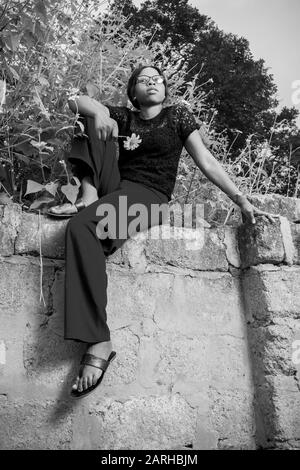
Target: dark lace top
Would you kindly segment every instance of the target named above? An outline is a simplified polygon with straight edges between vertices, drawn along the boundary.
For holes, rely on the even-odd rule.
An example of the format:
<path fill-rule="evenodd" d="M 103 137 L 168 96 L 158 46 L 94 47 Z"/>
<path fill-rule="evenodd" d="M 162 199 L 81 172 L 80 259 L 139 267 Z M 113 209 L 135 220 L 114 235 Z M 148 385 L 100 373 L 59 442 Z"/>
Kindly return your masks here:
<path fill-rule="evenodd" d="M 153 118 L 146 120 L 141 118 L 138 111 L 133 111 L 126 107 L 111 106 L 106 104 L 105 106 L 109 109 L 110 117 L 117 122 L 119 130 L 119 167 L 121 178 L 126 179 L 140 183 L 158 190 L 165 194 L 169 202 L 175 185 L 179 161 L 183 146 L 186 139 L 193 131 L 200 128 L 193 115 L 184 105 L 173 105 L 163 108 L 159 114 Z M 126 136 L 130 137 L 134 133 L 141 138 L 141 142 L 136 149 L 129 150 L 124 147 L 126 140 Z"/>

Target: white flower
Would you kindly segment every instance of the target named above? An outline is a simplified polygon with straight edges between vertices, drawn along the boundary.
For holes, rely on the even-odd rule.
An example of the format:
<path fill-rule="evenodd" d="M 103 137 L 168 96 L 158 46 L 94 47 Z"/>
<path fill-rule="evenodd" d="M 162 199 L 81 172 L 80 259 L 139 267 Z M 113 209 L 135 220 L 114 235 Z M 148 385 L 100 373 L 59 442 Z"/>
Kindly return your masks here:
<path fill-rule="evenodd" d="M 128 150 L 133 150 L 137 148 L 142 141 L 142 139 L 140 139 L 140 136 L 133 133 L 130 137 L 126 136 L 126 141 L 124 141 L 124 148 Z"/>
<path fill-rule="evenodd" d="M 40 153 L 47 153 L 46 150 L 53 152 L 54 148 L 48 145 L 47 144 L 47 143 L 42 141 L 38 142 L 34 140 L 31 140 L 30 143 L 33 147 L 37 148 Z"/>

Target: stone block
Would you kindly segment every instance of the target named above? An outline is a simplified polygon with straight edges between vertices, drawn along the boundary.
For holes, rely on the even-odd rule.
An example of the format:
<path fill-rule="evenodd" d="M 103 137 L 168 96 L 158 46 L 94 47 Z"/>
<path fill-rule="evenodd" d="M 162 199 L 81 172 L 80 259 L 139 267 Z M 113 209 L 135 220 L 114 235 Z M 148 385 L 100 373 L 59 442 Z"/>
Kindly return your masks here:
<path fill-rule="evenodd" d="M 253 392 L 253 380 L 251 370 L 251 359 L 248 348 L 248 342 L 246 336 L 241 338 L 228 334 L 220 334 L 211 337 L 209 347 L 206 358 L 207 362 L 206 366 L 209 372 L 209 384 L 216 389 L 221 390 L 240 390 L 246 393 Z"/>
<path fill-rule="evenodd" d="M 242 281 L 246 306 L 247 317 L 250 322 L 254 321 L 256 325 L 263 325 L 267 324 L 277 316 L 282 317 L 299 318 L 300 306 L 300 290 L 294 287 L 300 285 L 300 270 L 299 266 L 286 267 L 288 266 L 277 267 L 270 265 L 261 265 L 249 269 L 245 274 Z"/>
<path fill-rule="evenodd" d="M 238 241 L 237 229 L 234 227 L 229 226 L 225 226 L 224 229 L 224 242 L 226 249 L 226 256 L 228 263 L 236 268 L 240 268 L 241 264 L 240 254 L 239 250 Z"/>
<path fill-rule="evenodd" d="M 65 231 L 69 219 L 53 219 L 42 214 L 39 218 L 39 214 L 22 212 L 22 220 L 19 228 L 15 246 L 16 254 L 27 253 L 36 254 L 40 254 L 40 249 L 44 257 L 63 259 L 64 257 Z"/>
<path fill-rule="evenodd" d="M 199 273 L 196 278 L 189 275 L 177 275 L 160 272 L 146 273 L 140 276 L 132 271 L 109 269 L 108 298 L 108 314 L 109 324 L 112 331 L 122 327 L 128 327 L 137 334 L 143 332 L 144 327 L 142 323 L 147 318 L 147 328 L 153 327 L 149 319 L 153 321 L 157 329 L 173 333 L 178 332 L 191 338 L 208 334 L 227 333 L 240 337 L 244 337 L 244 324 L 243 305 L 239 287 L 239 280 L 228 273 Z"/>
<path fill-rule="evenodd" d="M 294 251 L 293 264 L 295 264 L 299 265 L 300 263 L 300 223 L 294 224 L 291 223 L 290 226 L 291 226 L 291 230 L 294 248 Z"/>
<path fill-rule="evenodd" d="M 146 240 L 145 254 L 148 262 L 161 265 L 170 265 L 182 268 L 187 268 L 195 270 L 224 271 L 228 271 L 228 264 L 226 256 L 226 249 L 224 243 L 224 232 L 221 228 L 213 229 L 198 229 L 200 230 L 174 228 L 174 233 L 166 226 L 162 226 L 162 237 L 158 239 L 154 239 L 150 238 Z"/>
<path fill-rule="evenodd" d="M 0 204 L 0 256 L 10 256 L 14 254 L 14 248 L 15 242 L 21 221 L 21 217 L 22 211 L 20 205 L 12 203 L 13 204 L 6 204 L 4 205 Z"/>
<path fill-rule="evenodd" d="M 196 437 L 197 421 L 197 417 L 193 410 L 179 394 L 171 396 L 162 396 L 142 398 L 134 397 L 122 403 L 111 400 L 95 404 L 90 408 L 89 412 L 91 416 L 96 418 L 98 422 L 98 426 L 97 449 L 123 450 L 140 449 L 180 449 L 188 444 L 192 444 Z"/>
<path fill-rule="evenodd" d="M 48 312 L 51 308 L 51 304 L 49 300 L 50 290 L 54 277 L 55 264 L 50 260 L 44 260 L 43 265 L 43 276 L 41 276 L 41 268 L 39 258 L 31 257 L 26 258 L 21 256 L 16 256 L 8 258 L 0 258 L 0 304 L 4 311 L 8 310 L 13 314 L 20 313 L 20 309 L 28 311 L 32 308 L 39 312 Z M 45 304 L 39 301 L 42 292 L 46 303 Z"/>
<path fill-rule="evenodd" d="M 255 364 L 254 371 L 257 383 L 262 383 L 265 375 L 276 375 L 282 373 L 286 375 L 295 375 L 298 367 L 293 362 L 293 341 L 296 331 L 300 332 L 300 321 L 287 318 L 284 319 L 278 318 L 275 324 L 265 327 L 253 327 L 249 333 L 250 348 L 251 347 L 253 362 Z"/>
<path fill-rule="evenodd" d="M 294 441 L 294 448 L 300 448 L 299 442 L 300 438 L 300 396 L 299 385 L 294 376 L 287 376 L 282 374 L 266 376 L 266 383 L 264 387 L 264 393 L 260 393 L 260 405 L 264 412 L 264 421 L 266 436 L 268 442 L 267 446 L 273 448 L 278 448 L 278 442 L 284 448 L 289 448 L 289 441 Z"/>
<path fill-rule="evenodd" d="M 69 449 L 72 439 L 72 414 L 66 412 L 57 418 L 54 415 L 54 410 L 56 405 L 55 401 L 47 400 L 41 395 L 40 400 L 30 400 L 21 398 L 12 402 L 7 399 L 2 399 L 0 410 L 1 419 L 0 434 L 0 450 L 46 450 Z M 69 405 L 65 402 L 65 411 Z"/>
<path fill-rule="evenodd" d="M 277 414 L 278 429 L 279 433 L 278 437 L 281 440 L 296 439 L 300 440 L 300 391 L 299 382 L 292 376 L 279 375 L 274 377 L 273 381 L 274 393 L 274 403 Z M 298 442 L 298 448 L 300 448 L 300 444 Z"/>
<path fill-rule="evenodd" d="M 246 391 L 234 390 L 218 390 L 212 387 L 211 394 L 212 405 L 210 415 L 213 428 L 219 437 L 218 442 L 218 449 L 231 450 L 254 450 L 256 446 L 255 443 L 255 420 L 253 404 L 253 394 Z"/>
<path fill-rule="evenodd" d="M 151 362 L 152 377 L 157 384 L 170 386 L 179 382 L 187 382 L 191 386 L 190 391 L 204 391 L 208 389 L 208 385 L 210 376 L 210 338 L 204 335 L 199 338 L 187 337 L 178 333 L 165 331 L 156 333 L 153 339 L 146 340 L 148 344 L 152 342 L 152 348 L 153 352 L 150 356 L 150 349 L 148 362 Z M 147 380 L 147 370 L 141 367 L 141 375 L 144 380 Z"/>
<path fill-rule="evenodd" d="M 300 219 L 300 198 L 285 197 L 278 194 L 272 194 L 264 195 L 254 194 L 248 197 L 253 205 L 254 205 L 259 209 L 266 211 L 272 214 L 278 214 L 282 216 L 287 218 L 291 222 Z"/>
<path fill-rule="evenodd" d="M 147 239 L 150 235 L 150 231 L 144 231 L 137 234 L 125 242 L 122 248 L 122 252 L 123 264 L 138 273 L 142 273 L 146 272 L 148 262 L 145 253 L 145 244 Z"/>
<path fill-rule="evenodd" d="M 246 268 L 252 266 L 265 263 L 276 264 L 282 263 L 285 258 L 285 253 L 279 219 L 272 223 L 267 221 L 263 218 L 257 218 L 255 226 L 248 222 L 238 227 L 239 241 L 239 248 L 241 256 L 242 268 Z"/>

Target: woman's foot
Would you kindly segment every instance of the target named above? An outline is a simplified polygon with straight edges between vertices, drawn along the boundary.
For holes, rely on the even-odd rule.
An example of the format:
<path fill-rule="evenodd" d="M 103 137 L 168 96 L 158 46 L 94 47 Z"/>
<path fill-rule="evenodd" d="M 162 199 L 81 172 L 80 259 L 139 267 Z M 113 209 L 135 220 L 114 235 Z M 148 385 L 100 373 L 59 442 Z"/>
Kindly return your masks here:
<path fill-rule="evenodd" d="M 71 203 L 65 203 L 61 205 L 59 205 L 53 206 L 49 208 L 48 212 L 59 215 L 63 214 L 66 215 L 70 215 L 78 212 L 78 206 L 77 208 L 75 204 L 76 204 L 80 202 L 79 210 L 83 208 L 88 206 L 99 199 L 98 198 L 95 194 L 93 197 L 87 197 L 83 196 L 79 199 L 78 199 L 77 203 L 73 204 Z M 81 206 L 83 202 L 84 206 Z"/>
<path fill-rule="evenodd" d="M 96 368 L 92 366 L 85 365 L 80 367 L 79 373 L 71 389 L 81 392 L 89 388 L 97 382 L 103 372 L 101 369 Z M 110 355 L 112 351 L 112 344 L 110 340 L 106 342 L 96 343 L 89 346 L 86 353 L 92 354 L 100 358 L 107 360 Z"/>
<path fill-rule="evenodd" d="M 78 210 L 74 204 L 70 203 L 63 203 L 65 204 L 53 206 L 49 208 L 48 212 L 49 212 L 60 215 L 63 214 L 70 214 L 77 213 L 78 211 Z"/>

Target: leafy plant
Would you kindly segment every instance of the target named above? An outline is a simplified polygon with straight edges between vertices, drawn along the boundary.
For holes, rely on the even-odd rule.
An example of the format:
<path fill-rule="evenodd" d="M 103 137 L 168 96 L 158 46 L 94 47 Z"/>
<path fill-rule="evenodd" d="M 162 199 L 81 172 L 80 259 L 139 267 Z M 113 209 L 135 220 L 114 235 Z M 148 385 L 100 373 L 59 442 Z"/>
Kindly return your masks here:
<path fill-rule="evenodd" d="M 128 22 L 118 6 L 111 5 L 103 12 L 103 2 L 92 0 L 67 0 L 63 3 L 56 0 L 6 0 L 0 12 L 0 57 L 2 64 L 2 75 L 0 79 L 0 184 L 7 197 L 20 202 L 31 202 L 35 208 L 62 202 L 65 198 L 71 202 L 75 201 L 79 191 L 80 183 L 65 162 L 75 130 L 84 133 L 78 114 L 72 114 L 68 108 L 68 100 L 82 92 L 105 103 L 131 106 L 126 94 L 127 82 L 133 68 L 140 63 L 149 64 L 154 62 L 166 72 L 171 93 L 167 104 L 182 102 L 187 105 L 202 125 L 200 132 L 206 144 L 212 152 L 225 166 L 240 187 L 246 187 L 248 191 L 274 192 L 293 191 L 296 183 L 296 195 L 299 182 L 299 168 L 292 165 L 292 150 L 286 151 L 283 158 L 271 144 L 265 145 L 260 136 L 250 136 L 245 147 L 234 162 L 232 151 L 234 140 L 230 143 L 225 131 L 217 132 L 215 124 L 218 112 L 207 104 L 207 94 L 204 90 L 213 79 L 201 80 L 201 72 L 193 74 L 193 69 L 189 69 L 184 57 L 188 52 L 188 43 L 179 49 L 172 47 L 171 37 L 162 42 L 155 40 L 155 34 L 149 39 L 148 32 L 138 32 Z M 196 194 L 201 184 L 201 173 L 185 152 L 180 162 L 177 184 L 174 195 L 187 201 Z M 271 138 L 276 137 L 279 127 Z"/>

